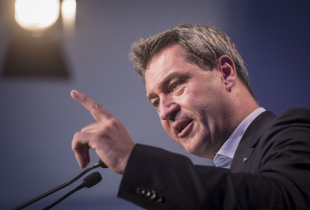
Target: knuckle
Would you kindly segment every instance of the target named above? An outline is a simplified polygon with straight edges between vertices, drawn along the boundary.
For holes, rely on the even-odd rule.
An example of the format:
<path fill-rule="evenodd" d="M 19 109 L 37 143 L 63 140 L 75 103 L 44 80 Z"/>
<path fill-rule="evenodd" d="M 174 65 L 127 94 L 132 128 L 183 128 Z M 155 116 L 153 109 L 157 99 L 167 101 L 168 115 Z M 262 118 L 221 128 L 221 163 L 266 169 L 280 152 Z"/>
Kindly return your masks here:
<path fill-rule="evenodd" d="M 73 137 L 73 139 L 71 144 L 71 148 L 75 153 L 81 146 L 81 141 L 80 143 L 81 137 L 81 132 L 76 132 Z"/>
<path fill-rule="evenodd" d="M 94 103 L 92 106 L 92 112 L 97 113 L 95 112 L 100 112 L 102 108 L 102 107 L 99 103 L 95 102 Z"/>
<path fill-rule="evenodd" d="M 117 119 L 113 118 L 112 118 L 108 120 L 107 120 L 104 127 L 104 131 L 106 132 L 110 132 L 114 130 L 116 128 L 117 128 L 119 123 Z"/>
<path fill-rule="evenodd" d="M 118 125 L 118 120 L 116 118 L 112 118 L 111 120 L 110 118 L 110 126 L 113 127 L 117 127 Z"/>
<path fill-rule="evenodd" d="M 98 111 L 97 109 L 92 109 L 91 112 L 92 115 L 95 116 L 97 115 Z"/>
<path fill-rule="evenodd" d="M 79 95 L 80 102 L 85 102 L 86 100 L 86 95 L 85 95 L 81 93 Z"/>
<path fill-rule="evenodd" d="M 101 108 L 96 105 L 94 106 L 93 107 L 91 111 L 91 114 L 94 116 L 101 115 L 103 111 Z"/>
<path fill-rule="evenodd" d="M 82 133 L 90 129 L 89 127 L 92 125 L 88 125 L 90 126 L 87 126 L 81 129 L 81 131 L 77 133 Z"/>
<path fill-rule="evenodd" d="M 100 110 L 101 106 L 99 103 L 95 102 L 94 106 L 94 110 Z"/>
<path fill-rule="evenodd" d="M 97 141 L 95 142 L 102 140 L 102 138 L 107 138 L 108 133 L 109 135 L 109 129 L 110 131 L 109 127 L 107 127 L 105 126 L 96 133 L 95 132 L 94 141 Z"/>
<path fill-rule="evenodd" d="M 81 132 L 76 132 L 74 135 L 73 139 L 77 139 L 75 140 L 79 139 L 80 135 Z"/>

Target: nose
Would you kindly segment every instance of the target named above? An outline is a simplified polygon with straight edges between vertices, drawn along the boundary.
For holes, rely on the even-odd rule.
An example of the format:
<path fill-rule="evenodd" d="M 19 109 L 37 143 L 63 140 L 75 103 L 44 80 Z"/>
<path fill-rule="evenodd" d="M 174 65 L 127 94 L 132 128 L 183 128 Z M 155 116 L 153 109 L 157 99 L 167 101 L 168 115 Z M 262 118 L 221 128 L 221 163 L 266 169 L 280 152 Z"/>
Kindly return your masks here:
<path fill-rule="evenodd" d="M 158 110 L 159 116 L 161 120 L 172 120 L 173 116 L 180 108 L 180 106 L 172 100 L 171 96 L 163 96 L 160 98 L 160 102 Z"/>

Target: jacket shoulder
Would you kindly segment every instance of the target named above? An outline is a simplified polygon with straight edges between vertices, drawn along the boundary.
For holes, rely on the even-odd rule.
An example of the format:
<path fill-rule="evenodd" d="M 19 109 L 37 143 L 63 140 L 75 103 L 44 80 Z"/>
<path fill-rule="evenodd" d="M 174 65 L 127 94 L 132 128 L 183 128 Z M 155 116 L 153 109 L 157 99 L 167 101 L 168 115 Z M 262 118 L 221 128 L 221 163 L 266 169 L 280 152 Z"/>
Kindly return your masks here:
<path fill-rule="evenodd" d="M 277 118 L 278 119 L 288 120 L 292 118 L 295 119 L 309 119 L 309 123 L 310 121 L 310 108 L 304 107 L 291 107 L 293 108 L 289 108 L 283 111 Z"/>

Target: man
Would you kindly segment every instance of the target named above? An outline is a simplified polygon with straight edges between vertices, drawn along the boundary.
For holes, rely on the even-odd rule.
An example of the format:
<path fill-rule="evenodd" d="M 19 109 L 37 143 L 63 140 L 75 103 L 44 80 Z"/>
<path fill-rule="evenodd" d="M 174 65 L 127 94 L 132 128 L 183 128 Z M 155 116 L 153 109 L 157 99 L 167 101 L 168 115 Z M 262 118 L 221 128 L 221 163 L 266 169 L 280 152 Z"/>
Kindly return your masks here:
<path fill-rule="evenodd" d="M 310 110 L 305 108 L 293 108 L 284 112 L 278 117 L 258 106 L 253 92 L 249 85 L 247 71 L 237 50 L 226 34 L 215 28 L 198 25 L 183 24 L 175 28 L 134 44 L 131 57 L 135 63 L 135 69 L 142 77 L 146 85 L 147 97 L 157 110 L 163 127 L 171 138 L 183 146 L 189 153 L 214 160 L 217 167 L 196 166 L 187 158 L 161 149 L 133 143 L 122 124 L 109 112 L 87 96 L 76 91 L 72 91 L 72 97 L 86 107 L 97 121 L 76 133 L 72 142 L 72 148 L 81 167 L 84 168 L 89 162 L 88 148 L 94 149 L 103 162 L 116 173 L 124 174 L 118 196 L 149 209 L 310 209 Z"/>

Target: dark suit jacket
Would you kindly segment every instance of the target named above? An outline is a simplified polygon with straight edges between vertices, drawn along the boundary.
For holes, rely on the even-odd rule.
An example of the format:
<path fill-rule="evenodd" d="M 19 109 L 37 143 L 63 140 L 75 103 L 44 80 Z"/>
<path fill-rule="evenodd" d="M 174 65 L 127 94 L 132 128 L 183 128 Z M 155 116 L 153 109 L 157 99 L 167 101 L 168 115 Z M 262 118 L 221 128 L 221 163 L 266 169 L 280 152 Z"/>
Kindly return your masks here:
<path fill-rule="evenodd" d="M 267 111 L 258 116 L 249 126 L 241 140 L 234 156 L 230 169 L 217 168 L 209 166 L 196 166 L 186 157 L 157 148 L 137 144 L 134 148 L 128 162 L 119 190 L 118 197 L 125 199 L 147 209 L 275 209 L 310 209 L 310 109 L 304 108 L 292 108 L 281 113 L 278 117 Z"/>

